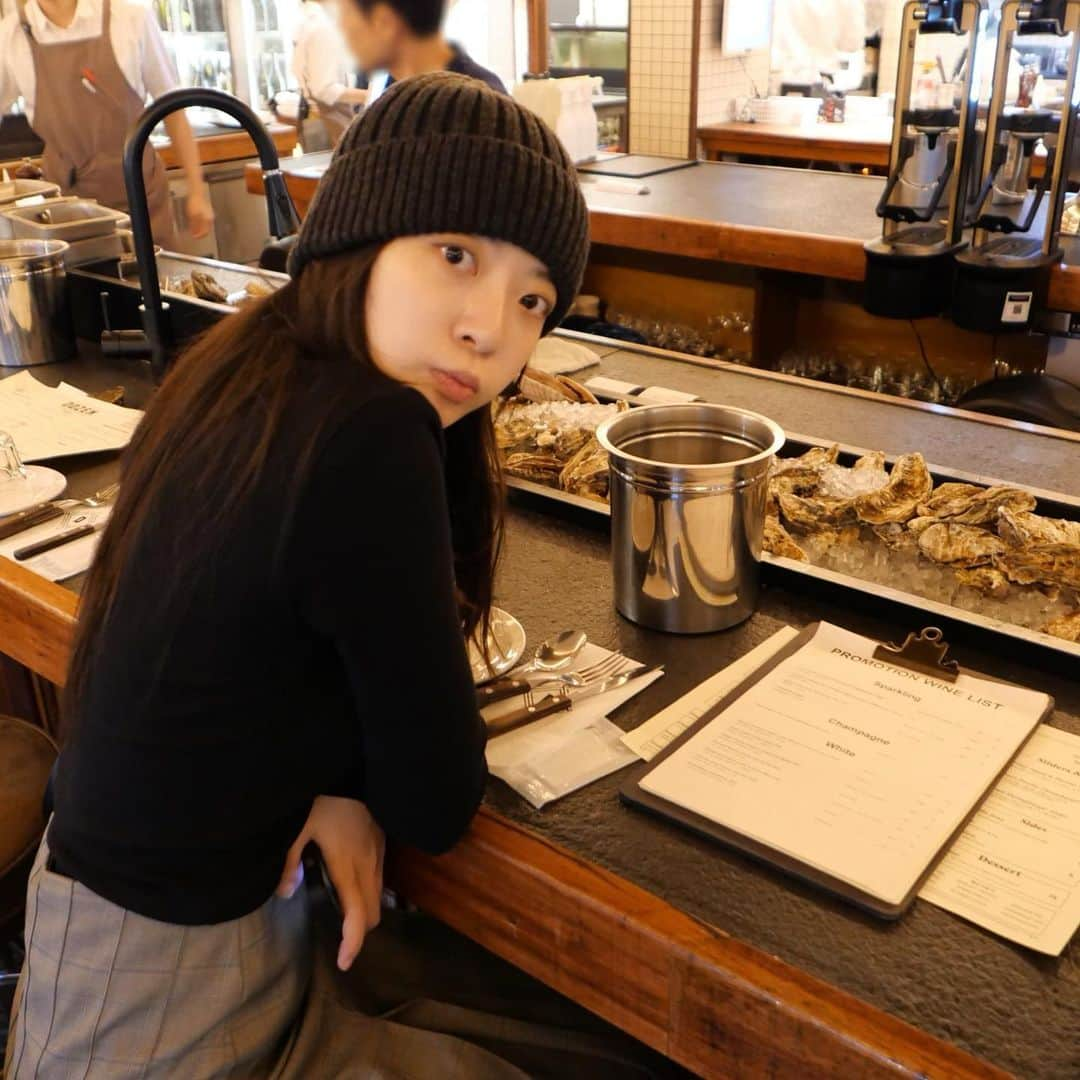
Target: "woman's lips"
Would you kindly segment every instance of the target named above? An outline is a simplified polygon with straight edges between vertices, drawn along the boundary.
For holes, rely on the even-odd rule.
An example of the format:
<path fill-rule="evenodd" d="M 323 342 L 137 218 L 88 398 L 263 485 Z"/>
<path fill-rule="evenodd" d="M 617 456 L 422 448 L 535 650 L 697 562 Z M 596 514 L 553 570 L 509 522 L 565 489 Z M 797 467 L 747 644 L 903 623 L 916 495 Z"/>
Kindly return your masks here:
<path fill-rule="evenodd" d="M 476 376 L 469 372 L 463 371 L 449 371 L 441 369 L 432 369 L 432 375 L 435 385 L 439 392 L 456 404 L 461 404 L 467 401 L 475 395 L 479 388 L 479 381 Z"/>

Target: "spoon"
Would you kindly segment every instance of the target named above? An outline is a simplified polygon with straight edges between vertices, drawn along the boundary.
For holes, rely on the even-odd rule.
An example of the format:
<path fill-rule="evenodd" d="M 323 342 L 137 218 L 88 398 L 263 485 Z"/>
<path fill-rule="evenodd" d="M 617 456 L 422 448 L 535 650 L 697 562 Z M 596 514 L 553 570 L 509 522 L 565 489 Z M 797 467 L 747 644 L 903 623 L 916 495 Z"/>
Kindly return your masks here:
<path fill-rule="evenodd" d="M 531 660 L 512 674 L 477 689 L 477 702 L 480 707 L 523 693 L 529 688 L 529 681 L 521 677 L 535 672 L 548 673 L 559 672 L 571 666 L 587 642 L 587 635 L 581 631 L 566 630 L 546 640 L 538 646 Z"/>

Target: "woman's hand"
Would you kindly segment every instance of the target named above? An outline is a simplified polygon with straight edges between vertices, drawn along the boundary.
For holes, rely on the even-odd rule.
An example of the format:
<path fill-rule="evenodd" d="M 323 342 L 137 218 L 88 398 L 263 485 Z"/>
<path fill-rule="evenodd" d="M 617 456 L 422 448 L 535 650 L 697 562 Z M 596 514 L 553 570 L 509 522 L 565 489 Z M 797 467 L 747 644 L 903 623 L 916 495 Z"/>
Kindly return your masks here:
<path fill-rule="evenodd" d="M 310 841 L 318 846 L 339 900 L 343 914 L 343 935 L 337 958 L 339 970 L 348 970 L 359 952 L 366 934 L 379 924 L 385 837 L 363 803 L 353 799 L 319 795 L 315 800 L 303 829 L 289 850 L 277 895 L 290 898 L 303 881 L 302 852 Z"/>

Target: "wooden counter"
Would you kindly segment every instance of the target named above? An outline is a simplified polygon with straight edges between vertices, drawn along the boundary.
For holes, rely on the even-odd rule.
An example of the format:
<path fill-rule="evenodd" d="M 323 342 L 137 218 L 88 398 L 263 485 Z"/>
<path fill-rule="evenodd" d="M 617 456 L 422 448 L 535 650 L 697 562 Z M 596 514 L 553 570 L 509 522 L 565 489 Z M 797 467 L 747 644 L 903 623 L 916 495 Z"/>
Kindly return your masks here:
<path fill-rule="evenodd" d="M 590 213 L 591 238 L 594 244 L 861 282 L 865 275 L 864 242 L 881 234 L 875 210 L 885 182 L 880 177 L 717 162 L 703 163 L 646 178 L 649 194 L 633 195 L 597 191 L 591 180 L 582 183 Z M 326 153 L 288 159 L 281 166 L 300 216 L 304 216 L 331 156 Z M 1049 303 L 1056 310 L 1080 311 L 1080 265 L 1063 265 L 1052 272 Z M 247 189 L 255 194 L 263 191 L 261 170 L 257 164 L 246 166 Z"/>
<path fill-rule="evenodd" d="M 892 117 L 866 121 L 847 121 L 837 124 L 787 125 L 731 121 L 702 126 L 698 130 L 698 137 L 707 160 L 721 160 L 725 155 L 763 157 L 787 161 L 847 165 L 885 171 L 889 166 L 892 134 Z M 1046 151 L 1040 144 L 1031 170 L 1032 180 L 1039 180 L 1045 173 Z"/>
<path fill-rule="evenodd" d="M 218 134 L 201 136 L 196 139 L 202 164 L 206 165 L 257 157 L 255 146 L 248 133 L 240 129 L 227 129 Z M 280 157 L 289 157 L 298 143 L 298 132 L 294 126 L 274 122 L 266 125 Z M 179 168 L 180 162 L 168 138 L 153 142 L 167 169 Z"/>
<path fill-rule="evenodd" d="M 851 121 L 838 124 L 786 125 L 730 121 L 703 126 L 698 129 L 698 137 L 708 160 L 720 160 L 723 155 L 748 155 L 781 159 L 883 168 L 889 165 L 892 129 L 892 119 L 886 118 L 877 121 L 857 122 Z"/>
<path fill-rule="evenodd" d="M 707 1076 L 844 1077 L 1075 1077 L 1080 1071 L 1074 1020 L 1080 1012 L 1076 941 L 1060 960 L 1030 954 L 921 902 L 898 924 L 883 924 L 730 852 L 618 805 L 618 773 L 537 812 L 496 781 L 471 831 L 454 851 L 437 859 L 402 851 L 391 861 L 391 882 L 421 907 L 678 1061 Z M 524 504 L 512 509 L 497 600 L 521 618 L 533 642 L 566 625 L 579 626 L 600 644 L 666 667 L 667 675 L 615 716 L 621 727 L 632 728 L 786 623 L 798 626 L 823 617 L 878 636 L 896 632 L 892 623 L 844 598 L 810 598 L 780 578 L 771 581 L 752 620 L 725 634 L 690 639 L 648 632 L 617 617 L 612 606 L 605 530 Z M 978 461 L 1005 478 L 1078 494 L 1077 439 L 738 368 L 684 363 L 670 356 L 611 349 L 597 370 L 617 378 L 681 388 L 708 398 L 761 408 L 792 431 L 820 431 L 852 443 L 890 450 L 923 449 L 931 461 L 963 469 Z M 0 650 L 57 684 L 63 681 L 77 599 L 74 589 L 45 582 L 12 563 L 0 559 Z M 1080 733 L 1080 693 L 1070 681 L 986 655 L 976 641 L 959 649 L 961 662 L 1044 688 L 1058 699 L 1054 723 Z M 63 379 L 90 390 L 124 382 L 137 404 L 149 391 L 137 368 L 88 356 L 77 363 L 39 368 L 34 375 L 52 384 Z M 101 487 L 116 468 L 113 459 L 62 463 L 76 497 Z"/>

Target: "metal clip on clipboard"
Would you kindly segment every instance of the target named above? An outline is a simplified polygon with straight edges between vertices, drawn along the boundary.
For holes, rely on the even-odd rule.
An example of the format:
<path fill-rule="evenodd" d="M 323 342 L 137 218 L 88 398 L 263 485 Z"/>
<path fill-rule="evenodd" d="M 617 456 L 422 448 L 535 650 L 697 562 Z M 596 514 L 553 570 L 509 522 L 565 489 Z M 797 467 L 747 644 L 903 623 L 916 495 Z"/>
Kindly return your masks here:
<path fill-rule="evenodd" d="M 945 659 L 950 645 L 943 641 L 943 632 L 938 627 L 927 627 L 917 634 L 910 632 L 902 645 L 881 644 L 874 650 L 874 658 L 948 682 L 955 682 L 960 672 L 957 660 Z"/>

